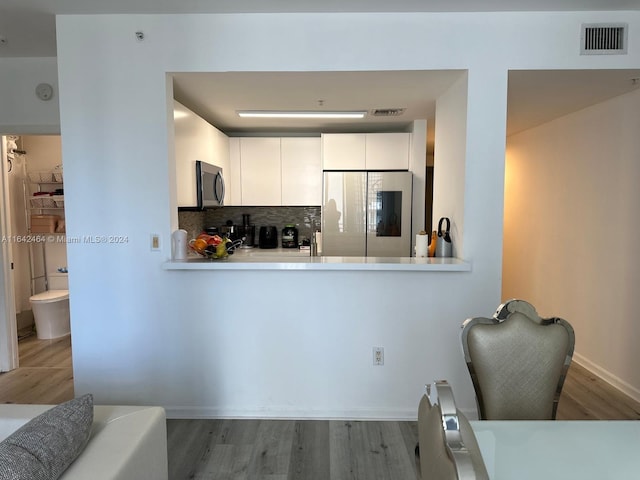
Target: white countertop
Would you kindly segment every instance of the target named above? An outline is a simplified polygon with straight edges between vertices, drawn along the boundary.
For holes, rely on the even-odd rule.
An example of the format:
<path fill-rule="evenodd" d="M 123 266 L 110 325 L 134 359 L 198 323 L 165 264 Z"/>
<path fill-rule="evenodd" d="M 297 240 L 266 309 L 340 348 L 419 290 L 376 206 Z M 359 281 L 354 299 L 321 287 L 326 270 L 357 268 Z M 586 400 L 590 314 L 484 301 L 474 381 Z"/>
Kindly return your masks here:
<path fill-rule="evenodd" d="M 355 270 L 416 271 L 447 271 L 466 272 L 471 271 L 471 264 L 456 258 L 426 258 L 404 257 L 342 257 L 332 256 L 328 257 L 320 256 L 311 257 L 308 252 L 302 252 L 297 249 L 264 249 L 255 248 L 251 249 L 240 249 L 225 259 L 207 259 L 200 257 L 190 257 L 186 260 L 178 261 L 174 260 L 165 262 L 161 267 L 166 270 L 342 270 L 346 271 Z"/>

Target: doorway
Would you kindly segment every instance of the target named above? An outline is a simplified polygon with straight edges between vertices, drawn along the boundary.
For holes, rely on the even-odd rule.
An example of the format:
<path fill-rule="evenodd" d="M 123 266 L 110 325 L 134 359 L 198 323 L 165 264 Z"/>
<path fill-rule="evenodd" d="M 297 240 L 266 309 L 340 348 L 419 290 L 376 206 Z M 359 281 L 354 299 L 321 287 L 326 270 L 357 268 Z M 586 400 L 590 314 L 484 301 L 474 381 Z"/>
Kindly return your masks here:
<path fill-rule="evenodd" d="M 37 331 L 30 298 L 34 295 L 55 290 L 68 290 L 66 246 L 64 231 L 64 197 L 61 140 L 60 135 L 4 135 L 2 139 L 2 159 L 4 179 L 4 190 L 3 195 L 5 202 L 3 228 L 2 232 L 5 262 L 5 278 L 8 284 L 4 290 L 7 304 L 11 303 L 13 308 L 6 308 L 8 325 L 5 332 L 14 338 L 5 339 L 3 344 L 9 352 L 3 352 L 3 357 L 11 357 L 12 361 L 2 363 L 2 370 L 10 370 L 18 366 L 20 343 L 30 337 L 36 337 Z M 58 334 L 53 330 L 42 332 L 40 336 L 47 337 Z"/>

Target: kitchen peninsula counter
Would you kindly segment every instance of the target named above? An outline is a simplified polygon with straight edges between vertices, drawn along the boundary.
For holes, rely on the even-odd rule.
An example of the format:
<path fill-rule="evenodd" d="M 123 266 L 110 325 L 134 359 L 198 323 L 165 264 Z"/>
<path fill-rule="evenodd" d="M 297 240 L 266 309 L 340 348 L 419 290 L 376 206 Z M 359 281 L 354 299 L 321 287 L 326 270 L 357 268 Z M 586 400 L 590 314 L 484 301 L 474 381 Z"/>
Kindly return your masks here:
<path fill-rule="evenodd" d="M 379 257 L 309 256 L 308 253 L 297 250 L 280 249 L 268 250 L 253 249 L 245 251 L 241 250 L 224 259 L 207 259 L 200 257 L 191 257 L 186 260 L 175 260 L 166 262 L 161 266 L 165 270 L 295 270 L 374 271 L 420 271 L 443 272 L 471 272 L 471 264 L 456 258 Z"/>

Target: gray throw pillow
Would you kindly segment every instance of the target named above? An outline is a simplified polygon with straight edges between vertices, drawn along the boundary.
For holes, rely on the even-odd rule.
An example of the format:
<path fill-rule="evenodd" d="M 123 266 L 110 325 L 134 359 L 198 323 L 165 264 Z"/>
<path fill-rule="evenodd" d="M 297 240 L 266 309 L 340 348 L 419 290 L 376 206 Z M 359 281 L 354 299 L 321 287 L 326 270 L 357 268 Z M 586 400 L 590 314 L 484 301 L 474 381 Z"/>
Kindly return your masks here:
<path fill-rule="evenodd" d="M 85 447 L 89 438 L 93 421 L 93 398 L 90 393 L 80 397 L 53 407 L 33 419 L 0 442 L 0 480 L 54 480 L 59 478 Z"/>

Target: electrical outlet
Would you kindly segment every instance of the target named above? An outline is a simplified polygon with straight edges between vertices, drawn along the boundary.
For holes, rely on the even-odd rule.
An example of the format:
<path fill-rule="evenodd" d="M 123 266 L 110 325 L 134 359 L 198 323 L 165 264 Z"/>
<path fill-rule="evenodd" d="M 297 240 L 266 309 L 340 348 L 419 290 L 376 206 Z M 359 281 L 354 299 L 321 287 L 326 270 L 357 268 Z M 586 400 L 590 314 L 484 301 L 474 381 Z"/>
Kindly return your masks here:
<path fill-rule="evenodd" d="M 160 244 L 160 235 L 158 234 L 151 234 L 151 250 L 154 251 L 158 251 L 161 249 Z"/>
<path fill-rule="evenodd" d="M 384 365 L 384 348 L 382 347 L 373 347 L 373 365 L 377 366 L 381 366 Z"/>

